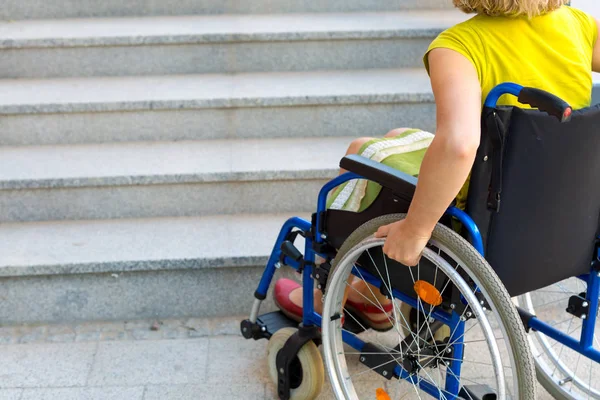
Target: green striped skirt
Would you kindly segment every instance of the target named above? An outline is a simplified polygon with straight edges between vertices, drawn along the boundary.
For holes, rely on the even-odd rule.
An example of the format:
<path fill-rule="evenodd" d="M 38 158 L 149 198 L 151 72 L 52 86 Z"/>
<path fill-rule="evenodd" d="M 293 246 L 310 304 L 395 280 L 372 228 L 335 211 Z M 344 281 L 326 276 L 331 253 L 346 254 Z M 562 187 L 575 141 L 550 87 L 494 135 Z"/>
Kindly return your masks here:
<path fill-rule="evenodd" d="M 364 144 L 359 151 L 359 155 L 384 164 L 415 177 L 419 174 L 420 167 L 426 151 L 433 139 L 434 134 L 416 129 L 410 129 L 395 137 L 374 139 Z M 347 182 L 332 191 L 328 199 L 327 207 L 333 209 L 360 212 L 369 207 L 381 192 L 381 186 L 374 182 L 360 179 Z"/>

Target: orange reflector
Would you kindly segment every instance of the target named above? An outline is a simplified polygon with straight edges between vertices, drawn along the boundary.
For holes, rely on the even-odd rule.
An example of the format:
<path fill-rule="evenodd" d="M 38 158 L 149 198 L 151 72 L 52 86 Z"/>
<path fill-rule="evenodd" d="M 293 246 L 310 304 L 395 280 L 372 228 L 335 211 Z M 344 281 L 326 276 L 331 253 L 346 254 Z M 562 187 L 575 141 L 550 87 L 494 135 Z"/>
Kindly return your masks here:
<path fill-rule="evenodd" d="M 419 280 L 414 284 L 414 289 L 419 298 L 425 303 L 434 306 L 439 306 L 442 302 L 442 297 L 439 291 L 431 284 L 425 281 Z"/>
<path fill-rule="evenodd" d="M 380 388 L 379 387 L 376 391 L 376 400 L 391 400 L 391 398 L 384 389 Z"/>

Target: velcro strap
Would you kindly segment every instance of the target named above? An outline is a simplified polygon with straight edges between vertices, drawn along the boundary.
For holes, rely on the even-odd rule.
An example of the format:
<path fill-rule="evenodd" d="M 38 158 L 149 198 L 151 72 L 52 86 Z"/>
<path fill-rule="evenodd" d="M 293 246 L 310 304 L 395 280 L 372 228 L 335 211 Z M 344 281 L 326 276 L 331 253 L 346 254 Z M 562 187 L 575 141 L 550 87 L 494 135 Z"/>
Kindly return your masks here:
<path fill-rule="evenodd" d="M 496 112 L 489 112 L 485 120 L 490 139 L 492 146 L 492 173 L 488 198 L 488 208 L 496 212 L 499 212 L 501 199 L 502 187 L 502 180 L 503 160 L 505 140 L 504 141 L 505 131 L 505 127 L 502 121 Z"/>

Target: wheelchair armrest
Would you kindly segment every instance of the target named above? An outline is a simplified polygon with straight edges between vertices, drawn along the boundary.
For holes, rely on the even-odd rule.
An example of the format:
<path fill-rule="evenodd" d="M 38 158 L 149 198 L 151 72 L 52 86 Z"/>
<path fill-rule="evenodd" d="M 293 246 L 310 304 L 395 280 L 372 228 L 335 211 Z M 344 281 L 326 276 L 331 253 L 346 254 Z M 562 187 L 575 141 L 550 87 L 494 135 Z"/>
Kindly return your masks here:
<path fill-rule="evenodd" d="M 340 160 L 340 167 L 348 171 L 358 174 L 364 178 L 375 182 L 392 190 L 395 194 L 413 197 L 416 188 L 417 178 L 383 164 L 358 155 L 349 155 Z"/>

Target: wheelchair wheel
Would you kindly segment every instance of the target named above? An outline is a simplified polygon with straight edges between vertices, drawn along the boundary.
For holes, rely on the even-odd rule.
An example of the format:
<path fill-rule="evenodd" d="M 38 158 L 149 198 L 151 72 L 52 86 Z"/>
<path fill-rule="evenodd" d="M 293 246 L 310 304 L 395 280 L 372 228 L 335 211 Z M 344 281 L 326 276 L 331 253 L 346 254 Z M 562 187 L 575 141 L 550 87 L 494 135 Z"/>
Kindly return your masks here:
<path fill-rule="evenodd" d="M 420 316 L 423 322 L 426 315 L 421 314 L 419 317 L 417 314 L 417 309 L 416 309 L 405 303 L 400 303 L 399 311 L 401 315 L 400 319 L 407 322 L 407 324 L 401 324 L 402 333 L 405 337 L 409 336 L 412 332 L 416 332 L 418 329 Z M 451 330 L 447 325 L 443 325 L 435 332 L 433 336 L 434 340 L 442 342 L 451 336 Z"/>
<path fill-rule="evenodd" d="M 555 399 L 600 399 L 600 366 L 593 361 L 539 332 L 531 331 L 528 338 L 534 357 L 539 382 Z M 519 305 L 536 316 L 541 320 L 555 327 L 574 339 L 579 340 L 581 336 L 582 324 L 583 320 L 566 312 L 570 296 L 585 296 L 587 285 L 585 281 L 574 277 L 519 297 Z M 594 348 L 600 349 L 600 333 L 597 327 L 594 336 Z"/>
<path fill-rule="evenodd" d="M 311 400 L 316 398 L 321 391 L 324 381 L 324 370 L 322 358 L 318 348 L 314 342 L 310 341 L 303 346 L 297 356 L 292 365 L 292 377 L 290 395 L 290 400 Z M 296 328 L 283 328 L 275 333 L 270 339 L 267 347 L 268 356 L 267 356 L 269 372 L 272 380 L 277 388 L 278 376 L 276 362 L 277 354 L 284 346 L 287 340 L 296 332 Z"/>
<path fill-rule="evenodd" d="M 436 227 L 429 245 L 425 250 L 418 266 L 408 268 L 384 256 L 382 248 L 384 241 L 373 236 L 379 227 L 403 219 L 405 214 L 383 216 L 368 222 L 355 231 L 344 243 L 334 261 L 325 293 L 323 328 L 324 358 L 334 393 L 338 399 L 374 398 L 372 383 L 383 384 L 392 399 L 413 398 L 466 399 L 485 398 L 535 400 L 535 370 L 523 325 L 507 291 L 489 265 L 468 243 L 453 231 L 443 226 Z M 393 315 L 389 318 L 395 328 L 385 333 L 370 331 L 356 335 L 341 328 L 342 305 L 347 290 L 354 290 L 357 279 L 375 286 L 366 286 L 373 295 L 362 296 L 374 306 L 383 309 L 372 290 L 393 293 Z M 411 308 L 399 305 L 400 301 L 418 310 L 413 318 L 407 315 Z"/>

